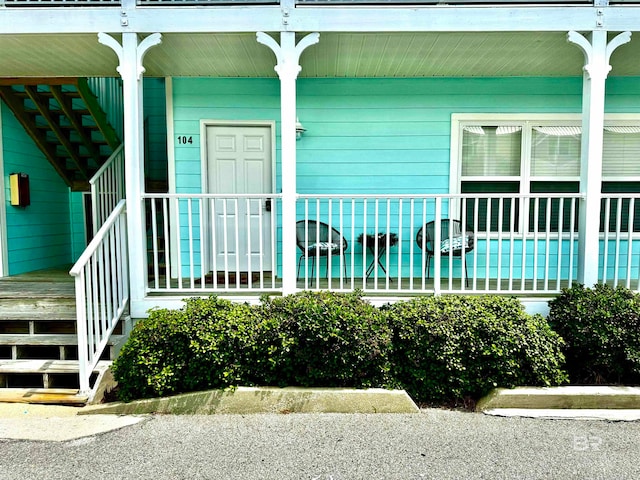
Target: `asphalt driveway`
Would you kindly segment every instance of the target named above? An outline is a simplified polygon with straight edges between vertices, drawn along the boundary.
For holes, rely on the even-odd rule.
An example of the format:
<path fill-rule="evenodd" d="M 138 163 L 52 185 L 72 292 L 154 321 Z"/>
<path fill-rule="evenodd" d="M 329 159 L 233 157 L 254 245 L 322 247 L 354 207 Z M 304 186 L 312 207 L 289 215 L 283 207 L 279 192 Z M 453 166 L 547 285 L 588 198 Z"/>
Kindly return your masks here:
<path fill-rule="evenodd" d="M 640 479 L 640 422 L 622 422 L 504 418 L 442 410 L 425 410 L 415 415 L 385 414 L 305 414 L 273 415 L 149 416 L 142 422 L 113 431 L 66 442 L 46 442 L 0 440 L 0 480 L 89 478 L 96 479 L 334 479 L 588 479 Z"/>

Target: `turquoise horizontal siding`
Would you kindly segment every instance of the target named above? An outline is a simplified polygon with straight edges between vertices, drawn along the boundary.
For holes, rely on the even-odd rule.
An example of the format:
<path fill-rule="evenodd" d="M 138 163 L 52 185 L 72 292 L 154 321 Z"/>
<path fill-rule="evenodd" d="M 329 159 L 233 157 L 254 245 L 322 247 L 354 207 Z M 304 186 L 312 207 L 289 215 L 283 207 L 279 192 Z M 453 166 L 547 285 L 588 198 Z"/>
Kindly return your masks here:
<path fill-rule="evenodd" d="M 71 239 L 71 250 L 72 258 L 74 262 L 78 259 L 86 247 L 87 245 L 87 238 L 84 202 L 85 194 L 81 192 L 70 192 L 70 217 Z"/>
<path fill-rule="evenodd" d="M 166 113 L 166 101 L 165 82 L 164 78 L 144 78 L 144 100 L 145 138 L 145 174 L 148 179 L 167 182 L 167 136 Z"/>
<path fill-rule="evenodd" d="M 449 191 L 451 114 L 467 112 L 580 112 L 581 79 L 496 79 L 301 79 L 298 83 L 298 116 L 308 131 L 298 144 L 298 191 L 302 193 L 345 193 L 378 194 L 445 193 Z"/>
<path fill-rule="evenodd" d="M 10 275 L 67 264 L 72 261 L 71 242 L 70 198 L 68 188 L 32 141 L 7 107 L 0 101 L 2 123 L 4 175 L 5 186 L 7 222 L 8 271 Z M 29 174 L 31 199 L 31 205 L 24 208 L 10 206 L 9 173 L 20 172 Z"/>
<path fill-rule="evenodd" d="M 580 113 L 582 106 L 582 77 L 565 78 L 506 78 L 324 79 L 300 78 L 297 84 L 297 115 L 307 131 L 297 144 L 297 192 L 304 194 L 432 194 L 449 193 L 451 114 L 459 113 Z M 193 137 L 193 144 L 175 146 L 177 192 L 198 194 L 201 190 L 200 120 L 272 120 L 276 122 L 276 192 L 280 189 L 280 86 L 277 79 L 232 79 L 176 78 L 174 84 L 174 135 Z M 607 112 L 640 112 L 640 83 L 638 79 L 613 77 L 607 82 Z M 486 257 L 482 245 L 478 244 L 476 255 L 478 274 L 483 273 Z M 409 274 L 409 249 L 405 244 L 401 263 L 404 274 Z M 362 267 L 361 245 L 350 245 L 356 252 L 357 269 Z M 525 260 L 525 276 L 533 275 L 533 261 L 533 256 Z M 544 249 L 538 252 L 538 270 L 544 265 Z M 359 216 L 354 227 L 357 232 L 363 232 L 364 224 Z M 562 276 L 568 275 L 568 264 L 563 267 Z M 297 217 L 302 218 L 303 210 L 299 204 Z M 408 236 L 409 228 L 405 222 L 402 229 Z M 351 234 L 349 225 L 344 234 L 351 238 Z M 419 273 L 420 267 L 415 265 L 413 274 Z M 420 226 L 414 225 L 413 236 Z M 434 215 L 431 207 L 427 215 Z M 416 241 L 406 237 L 405 242 Z M 373 222 L 368 219 L 369 230 Z"/>

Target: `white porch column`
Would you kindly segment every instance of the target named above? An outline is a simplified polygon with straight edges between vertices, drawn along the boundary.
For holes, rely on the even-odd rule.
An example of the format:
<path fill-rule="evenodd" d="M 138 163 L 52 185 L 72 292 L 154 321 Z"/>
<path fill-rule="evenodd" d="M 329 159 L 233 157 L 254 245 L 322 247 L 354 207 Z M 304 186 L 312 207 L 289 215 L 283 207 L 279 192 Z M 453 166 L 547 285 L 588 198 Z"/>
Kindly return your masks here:
<path fill-rule="evenodd" d="M 605 82 L 611 67 L 609 63 L 611 55 L 616 48 L 630 41 L 631 32 L 624 32 L 615 37 L 611 42 L 607 42 L 607 31 L 592 31 L 589 39 L 574 30 L 568 33 L 567 40 L 581 48 L 585 57 L 583 80 L 581 160 L 580 169 L 580 193 L 585 197 L 580 201 L 578 234 L 579 242 L 578 281 L 588 287 L 598 282 L 599 252 L 599 235 L 602 171 L 603 137 L 605 93 Z"/>
<path fill-rule="evenodd" d="M 296 256 L 297 252 L 296 239 L 296 199 L 297 195 L 296 182 L 296 80 L 301 68 L 299 64 L 300 55 L 308 46 L 318 43 L 320 34 L 316 33 L 307 34 L 296 46 L 294 32 L 281 32 L 280 45 L 272 37 L 262 32 L 257 32 L 257 42 L 267 46 L 275 53 L 277 62 L 274 68 L 278 74 L 281 84 L 281 150 L 282 220 L 282 262 L 283 294 L 289 294 L 296 291 Z"/>
<path fill-rule="evenodd" d="M 129 279 L 131 316 L 135 318 L 143 316 L 145 311 L 137 311 L 136 302 L 142 301 L 145 295 L 147 266 L 146 256 L 145 223 L 142 195 L 144 191 L 144 146 L 142 76 L 144 72 L 143 59 L 148 49 L 161 43 L 161 35 L 157 33 L 150 35 L 139 43 L 137 33 L 122 33 L 122 46 L 112 37 L 104 33 L 98 34 L 99 42 L 113 49 L 117 55 L 120 63 L 117 69 L 123 81 L 124 123 L 124 141 L 127 217 L 129 261 Z"/>

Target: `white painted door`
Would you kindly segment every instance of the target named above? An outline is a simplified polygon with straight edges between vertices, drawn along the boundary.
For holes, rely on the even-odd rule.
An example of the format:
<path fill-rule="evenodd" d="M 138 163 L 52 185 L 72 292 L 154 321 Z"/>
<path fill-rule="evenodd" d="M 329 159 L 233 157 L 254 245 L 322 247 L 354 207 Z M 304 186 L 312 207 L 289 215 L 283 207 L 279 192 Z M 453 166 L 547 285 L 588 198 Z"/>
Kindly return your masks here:
<path fill-rule="evenodd" d="M 207 183 L 208 193 L 225 194 L 251 194 L 272 193 L 271 127 L 265 126 L 207 126 L 206 131 L 207 159 Z M 211 220 L 210 232 L 211 271 L 229 271 L 248 272 L 271 271 L 272 263 L 271 212 L 265 199 L 235 200 L 228 199 L 211 202 L 209 216 Z"/>

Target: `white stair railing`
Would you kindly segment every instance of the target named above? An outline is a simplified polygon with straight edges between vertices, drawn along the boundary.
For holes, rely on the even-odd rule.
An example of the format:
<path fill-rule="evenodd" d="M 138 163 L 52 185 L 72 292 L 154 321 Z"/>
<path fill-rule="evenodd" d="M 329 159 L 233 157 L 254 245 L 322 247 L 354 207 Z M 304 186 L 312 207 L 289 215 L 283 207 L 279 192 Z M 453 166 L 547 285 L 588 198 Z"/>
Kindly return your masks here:
<path fill-rule="evenodd" d="M 86 79 L 91 90 L 95 94 L 102 109 L 106 114 L 107 121 L 115 130 L 119 138 L 122 139 L 124 130 L 123 126 L 124 116 L 122 83 L 120 79 L 115 77 L 94 77 Z"/>
<path fill-rule="evenodd" d="M 104 223 L 109 215 L 120 201 L 125 198 L 124 154 L 122 143 L 112 154 L 102 167 L 96 173 L 90 180 L 93 229 L 94 236 Z"/>
<path fill-rule="evenodd" d="M 80 392 L 87 394 L 90 390 L 90 377 L 109 341 L 111 334 L 125 311 L 129 301 L 126 205 L 126 200 L 121 200 L 117 205 L 71 270 L 69 274 L 75 277 Z"/>

